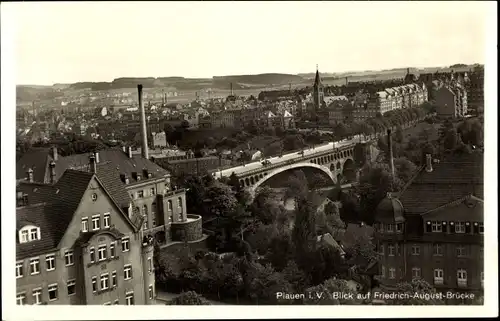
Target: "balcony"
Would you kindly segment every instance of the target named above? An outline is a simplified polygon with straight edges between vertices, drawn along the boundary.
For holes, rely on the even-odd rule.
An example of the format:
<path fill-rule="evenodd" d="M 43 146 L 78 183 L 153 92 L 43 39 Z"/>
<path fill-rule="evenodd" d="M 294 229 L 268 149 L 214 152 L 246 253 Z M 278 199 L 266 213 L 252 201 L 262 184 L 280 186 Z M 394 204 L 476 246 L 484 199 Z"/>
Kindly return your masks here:
<path fill-rule="evenodd" d="M 187 214 L 187 218 L 186 221 L 171 222 L 171 229 L 172 241 L 176 242 L 183 241 L 187 241 L 187 242 L 200 240 L 203 236 L 202 229 L 202 220 L 201 216 L 192 214 Z"/>

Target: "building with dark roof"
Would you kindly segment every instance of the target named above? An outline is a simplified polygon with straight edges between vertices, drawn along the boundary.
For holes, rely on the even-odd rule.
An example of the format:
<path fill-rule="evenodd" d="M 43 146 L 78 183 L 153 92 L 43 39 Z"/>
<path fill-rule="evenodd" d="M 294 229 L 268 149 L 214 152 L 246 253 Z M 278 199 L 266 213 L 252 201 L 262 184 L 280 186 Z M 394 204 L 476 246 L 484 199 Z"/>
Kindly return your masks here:
<path fill-rule="evenodd" d="M 153 241 L 164 247 L 182 242 L 203 240 L 201 216 L 186 213 L 185 191 L 171 186 L 170 173 L 149 160 L 147 151 L 135 157 L 130 148 L 105 150 L 96 153 L 73 155 L 62 158 L 53 147 L 49 150 L 40 150 L 35 153 L 40 159 L 33 158 L 33 153 L 25 155 L 18 165 L 16 225 L 17 238 L 16 251 L 17 304 L 152 304 L 155 297 L 153 259 Z M 143 137 L 143 145 L 147 146 L 147 138 Z"/>
<path fill-rule="evenodd" d="M 377 207 L 375 221 L 375 237 L 380 258 L 379 263 L 379 274 L 380 282 L 389 289 L 397 283 L 418 278 L 424 279 L 441 292 L 451 291 L 481 294 L 483 286 L 483 235 L 484 231 L 483 218 L 483 154 L 475 152 L 471 154 L 450 155 L 441 161 L 435 161 L 428 155 L 426 163 L 399 193 L 389 194 Z"/>
<path fill-rule="evenodd" d="M 153 247 L 152 242 L 144 242 L 141 230 L 143 218 L 132 211 L 132 207 L 126 208 L 108 191 L 106 186 L 94 172 L 67 170 L 55 185 L 49 186 L 21 183 L 23 199 L 19 200 L 16 212 L 16 266 L 17 304 L 88 304 L 150 304 L 154 302 L 154 287 L 155 277 L 152 269 Z"/>

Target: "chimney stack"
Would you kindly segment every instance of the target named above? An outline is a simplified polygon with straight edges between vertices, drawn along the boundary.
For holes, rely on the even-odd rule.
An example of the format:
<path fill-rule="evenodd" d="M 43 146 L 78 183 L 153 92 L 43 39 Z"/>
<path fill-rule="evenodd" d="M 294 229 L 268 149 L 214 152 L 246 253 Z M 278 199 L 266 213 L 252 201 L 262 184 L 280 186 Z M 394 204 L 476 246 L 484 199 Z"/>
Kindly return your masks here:
<path fill-rule="evenodd" d="M 57 148 L 56 146 L 52 146 L 50 150 L 50 154 L 54 161 L 57 161 L 58 159 L 58 153 Z"/>
<path fill-rule="evenodd" d="M 230 95 L 233 96 L 233 85 L 231 81 L 230 86 Z"/>
<path fill-rule="evenodd" d="M 50 180 L 51 184 L 55 184 L 56 177 L 56 173 L 55 169 L 56 163 L 53 161 L 51 161 L 49 165 L 50 169 Z"/>
<path fill-rule="evenodd" d="M 95 152 L 94 155 L 95 153 L 95 161 L 97 165 L 99 162 L 99 152 Z"/>
<path fill-rule="evenodd" d="M 425 167 L 426 172 L 431 172 L 433 171 L 432 162 L 432 158 L 431 154 L 426 154 L 426 169 Z"/>
<path fill-rule="evenodd" d="M 138 84 L 140 85 L 137 85 L 138 91 L 138 96 L 140 112 L 141 132 L 141 138 L 142 146 L 141 144 L 142 150 L 141 149 L 142 154 L 142 158 L 149 159 L 149 153 L 148 149 L 147 136 L 146 121 L 145 112 L 142 94 L 143 96 L 142 89 L 143 88 L 142 84 Z"/>
<path fill-rule="evenodd" d="M 393 181 L 395 177 L 394 161 L 393 154 L 392 139 L 391 134 L 391 130 L 389 129 L 387 130 L 389 157 L 389 162 L 391 178 Z"/>
<path fill-rule="evenodd" d="M 345 84 L 347 87 L 348 83 L 348 77 L 345 77 L 345 82 L 346 80 Z"/>
<path fill-rule="evenodd" d="M 132 158 L 132 147 L 128 146 L 130 147 L 127 147 L 127 153 L 129 158 Z"/>
<path fill-rule="evenodd" d="M 34 180 L 33 169 L 31 168 L 29 168 L 27 172 L 28 175 L 27 178 L 29 182 L 34 182 Z"/>
<path fill-rule="evenodd" d="M 97 166 L 95 156 L 94 154 L 91 154 L 89 158 L 90 168 L 90 170 L 92 173 L 96 173 L 97 169 Z"/>

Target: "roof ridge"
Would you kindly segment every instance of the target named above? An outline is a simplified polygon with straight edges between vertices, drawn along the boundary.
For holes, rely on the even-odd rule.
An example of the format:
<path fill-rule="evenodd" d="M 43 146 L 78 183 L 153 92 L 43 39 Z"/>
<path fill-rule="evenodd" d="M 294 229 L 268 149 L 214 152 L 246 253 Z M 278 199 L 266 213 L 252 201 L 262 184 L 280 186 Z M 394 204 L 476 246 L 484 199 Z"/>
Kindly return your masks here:
<path fill-rule="evenodd" d="M 470 193 L 460 198 L 450 202 L 442 205 L 436 208 L 423 213 L 420 215 L 424 215 L 433 212 L 437 211 L 444 208 L 456 205 L 468 199 L 472 198 L 482 201 L 482 200 L 474 196 L 474 195 Z"/>

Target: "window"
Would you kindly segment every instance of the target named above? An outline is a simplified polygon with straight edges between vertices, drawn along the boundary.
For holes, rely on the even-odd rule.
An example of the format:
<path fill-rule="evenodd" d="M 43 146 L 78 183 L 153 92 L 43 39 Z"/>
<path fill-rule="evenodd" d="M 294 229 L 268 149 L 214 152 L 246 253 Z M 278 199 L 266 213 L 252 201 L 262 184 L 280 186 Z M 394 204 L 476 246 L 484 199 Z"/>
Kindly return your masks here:
<path fill-rule="evenodd" d="M 432 232 L 442 232 L 442 223 L 440 222 L 433 221 L 431 224 Z"/>
<path fill-rule="evenodd" d="M 455 225 L 455 233 L 465 233 L 465 222 L 457 222 Z"/>
<path fill-rule="evenodd" d="M 37 228 L 33 228 L 31 229 L 30 230 L 30 239 L 31 241 L 36 240 L 40 239 L 39 238 L 39 229 Z"/>
<path fill-rule="evenodd" d="M 24 265 L 22 261 L 21 262 L 17 262 L 16 265 L 16 278 L 19 278 L 23 277 L 23 265 Z"/>
<path fill-rule="evenodd" d="M 99 230 L 100 228 L 100 216 L 98 215 L 92 217 L 92 229 L 95 230 Z"/>
<path fill-rule="evenodd" d="M 67 288 L 68 296 L 73 295 L 76 293 L 76 281 L 74 280 L 68 280 L 67 284 Z"/>
<path fill-rule="evenodd" d="M 441 244 L 434 244 L 433 249 L 433 255 L 438 256 L 442 256 L 443 254 L 443 248 Z"/>
<path fill-rule="evenodd" d="M 379 247 L 379 253 L 380 255 L 384 255 L 385 253 L 384 254 L 385 247 L 384 249 L 384 244 L 381 244 Z"/>
<path fill-rule="evenodd" d="M 112 286 L 115 287 L 117 286 L 117 275 L 116 271 L 113 271 L 111 276 Z"/>
<path fill-rule="evenodd" d="M 29 234 L 28 230 L 24 230 L 22 231 L 21 232 L 21 243 L 25 243 L 29 241 Z"/>
<path fill-rule="evenodd" d="M 381 269 L 381 277 L 384 278 L 385 278 L 385 273 L 386 275 L 385 270 L 385 266 L 382 266 Z"/>
<path fill-rule="evenodd" d="M 93 292 L 97 292 L 97 277 L 93 276 L 95 277 L 92 277 L 92 290 Z"/>
<path fill-rule="evenodd" d="M 167 205 L 167 209 L 168 211 L 172 211 L 172 201 L 170 200 L 168 200 Z"/>
<path fill-rule="evenodd" d="M 458 286 L 467 286 L 467 274 L 466 270 L 462 269 L 458 269 L 460 270 L 457 270 L 457 280 Z"/>
<path fill-rule="evenodd" d="M 148 290 L 149 294 L 149 299 L 153 299 L 154 297 L 154 290 L 153 285 L 149 285 L 149 292 Z"/>
<path fill-rule="evenodd" d="M 95 262 L 95 250 L 92 246 L 92 248 L 90 248 L 90 253 L 89 251 L 90 258 L 90 262 L 93 263 Z"/>
<path fill-rule="evenodd" d="M 153 196 L 156 194 L 156 191 L 154 187 L 152 188 L 150 188 L 150 195 Z"/>
<path fill-rule="evenodd" d="M 456 253 L 458 257 L 463 257 L 467 255 L 466 252 L 466 247 L 464 246 L 458 245 L 456 248 Z"/>
<path fill-rule="evenodd" d="M 484 223 L 479 223 L 479 233 L 482 234 L 484 233 Z"/>
<path fill-rule="evenodd" d="M 390 256 L 394 256 L 395 254 L 395 249 L 394 245 L 388 245 L 388 255 Z"/>
<path fill-rule="evenodd" d="M 70 266 L 74 264 L 74 254 L 72 250 L 67 250 L 69 251 L 65 251 L 64 258 L 65 256 L 65 264 L 66 266 Z"/>
<path fill-rule="evenodd" d="M 110 257 L 113 258 L 114 258 L 116 254 L 115 252 L 116 252 L 115 248 L 116 244 L 115 246 L 116 243 L 114 242 L 110 244 Z"/>
<path fill-rule="evenodd" d="M 401 231 L 402 233 L 403 228 L 403 224 L 401 223 L 397 223 L 396 226 L 396 232 L 400 233 Z"/>
<path fill-rule="evenodd" d="M 412 268 L 412 278 L 417 279 L 415 278 L 420 278 L 421 276 L 421 269 L 417 267 L 413 267 L 415 268 Z"/>
<path fill-rule="evenodd" d="M 125 252 L 129 251 L 129 238 L 127 237 L 122 239 L 122 252 Z"/>
<path fill-rule="evenodd" d="M 148 271 L 150 274 L 153 270 L 153 263 L 152 258 L 148 258 Z"/>
<path fill-rule="evenodd" d="M 101 261 L 105 260 L 107 257 L 107 246 L 105 245 L 100 245 L 98 249 L 98 260 Z"/>
<path fill-rule="evenodd" d="M 106 274 L 101 275 L 100 281 L 101 289 L 102 290 L 104 290 L 109 288 L 109 274 L 106 273 Z"/>
<path fill-rule="evenodd" d="M 46 258 L 46 270 L 49 271 L 55 270 L 55 256 L 53 255 L 47 255 Z"/>
<path fill-rule="evenodd" d="M 392 233 L 394 229 L 394 225 L 393 227 L 394 224 L 387 224 L 387 232 L 391 232 Z"/>
<path fill-rule="evenodd" d="M 49 285 L 48 289 L 49 297 L 49 301 L 53 301 L 58 299 L 58 285 L 56 284 L 51 284 L 53 285 Z"/>
<path fill-rule="evenodd" d="M 35 259 L 30 259 L 30 274 L 33 275 L 40 273 L 40 268 L 39 259 L 37 258 L 33 258 Z"/>
<path fill-rule="evenodd" d="M 395 277 L 396 273 L 394 268 L 390 268 L 389 271 L 389 279 L 395 279 Z"/>
<path fill-rule="evenodd" d="M 104 228 L 109 228 L 110 226 L 110 215 L 109 213 L 105 213 L 103 217 L 103 224 Z"/>
<path fill-rule="evenodd" d="M 441 269 L 434 269 L 434 284 L 443 284 L 444 278 L 444 271 Z"/>
<path fill-rule="evenodd" d="M 131 265 L 125 265 L 124 268 L 124 279 L 127 280 L 131 279 L 132 277 L 132 270 Z"/>
<path fill-rule="evenodd" d="M 148 219 L 147 215 L 144 215 L 143 228 L 143 230 L 147 230 L 148 228 Z"/>
<path fill-rule="evenodd" d="M 32 295 L 33 295 L 34 304 L 41 304 L 42 291 L 41 288 L 36 288 L 38 289 L 33 289 Z"/>
<path fill-rule="evenodd" d="M 132 292 L 130 292 L 126 294 L 126 305 L 134 305 L 134 293 Z"/>
<path fill-rule="evenodd" d="M 18 293 L 16 296 L 16 301 L 17 305 L 26 305 L 26 294 L 24 293 Z"/>
<path fill-rule="evenodd" d="M 138 191 L 137 194 L 138 198 L 144 198 L 144 191 L 140 190 L 142 191 Z"/>
<path fill-rule="evenodd" d="M 411 255 L 416 255 L 416 256 L 420 255 L 420 246 L 418 245 L 412 245 L 412 250 Z"/>
<path fill-rule="evenodd" d="M 89 218 L 85 217 L 83 218 L 82 219 L 82 224 L 81 231 L 83 232 L 87 232 L 88 230 L 88 219 Z"/>
<path fill-rule="evenodd" d="M 156 219 L 154 215 L 156 214 L 153 212 L 152 213 L 152 226 L 153 228 L 157 226 Z"/>

